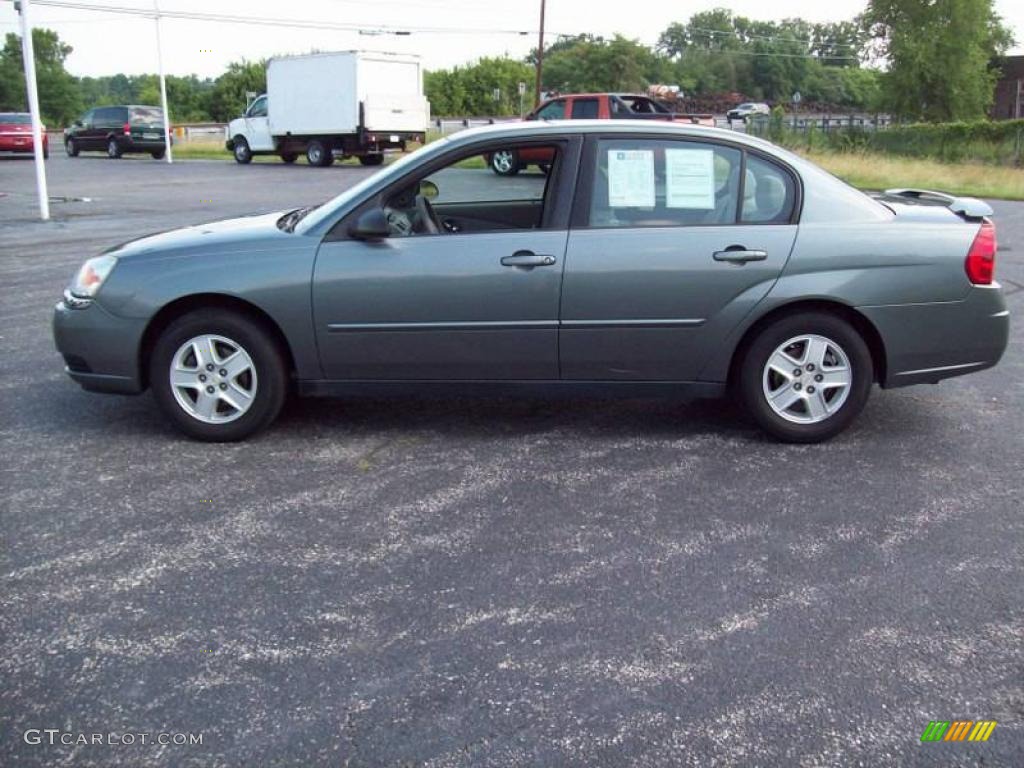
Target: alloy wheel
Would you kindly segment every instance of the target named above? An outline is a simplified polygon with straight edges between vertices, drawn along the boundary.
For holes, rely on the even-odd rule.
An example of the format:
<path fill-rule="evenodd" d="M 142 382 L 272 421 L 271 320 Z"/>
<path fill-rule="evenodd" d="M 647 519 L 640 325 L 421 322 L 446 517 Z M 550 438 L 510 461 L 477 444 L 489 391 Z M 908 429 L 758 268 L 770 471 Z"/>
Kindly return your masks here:
<path fill-rule="evenodd" d="M 180 346 L 172 358 L 169 373 L 171 389 L 178 404 L 185 412 L 199 421 L 210 424 L 222 424 L 236 420 L 247 412 L 255 399 L 257 388 L 257 375 L 251 356 L 240 344 L 226 337 L 213 334 L 205 334 L 190 339 Z"/>
<path fill-rule="evenodd" d="M 508 150 L 499 150 L 492 155 L 492 165 L 495 170 L 502 174 L 508 174 L 513 170 L 514 164 L 514 157 L 512 151 Z"/>
<path fill-rule="evenodd" d="M 826 337 L 814 334 L 805 334 L 791 338 L 779 345 L 769 357 L 763 369 L 762 384 L 764 396 L 771 409 L 783 419 L 800 424 L 814 424 L 826 420 L 842 408 L 850 393 L 853 381 L 851 364 L 847 354 L 840 345 Z"/>

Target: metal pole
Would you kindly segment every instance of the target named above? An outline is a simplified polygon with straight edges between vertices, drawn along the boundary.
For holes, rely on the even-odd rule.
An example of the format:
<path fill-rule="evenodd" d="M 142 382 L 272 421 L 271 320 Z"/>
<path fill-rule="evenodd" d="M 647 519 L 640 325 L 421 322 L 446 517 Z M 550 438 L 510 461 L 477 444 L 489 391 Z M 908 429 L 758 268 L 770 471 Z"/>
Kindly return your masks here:
<path fill-rule="evenodd" d="M 544 41 L 545 0 L 541 0 L 540 18 L 539 39 L 538 52 L 536 70 L 535 95 L 534 107 L 539 106 L 542 83 L 543 55 Z"/>
<path fill-rule="evenodd" d="M 159 11 L 158 0 L 154 0 L 154 7 L 156 11 L 156 16 L 155 20 L 158 61 L 158 66 L 165 139 L 165 157 L 168 164 L 173 163 L 169 117 L 169 111 L 166 92 L 166 86 L 162 55 L 161 26 L 161 20 Z"/>
<path fill-rule="evenodd" d="M 32 127 L 35 172 L 40 216 L 42 220 L 49 220 L 50 216 L 47 184 L 44 164 L 42 130 L 38 98 L 31 22 L 29 18 L 30 4 L 29 0 L 22 0 L 20 11 L 21 15 L 22 47 L 24 70 Z"/>

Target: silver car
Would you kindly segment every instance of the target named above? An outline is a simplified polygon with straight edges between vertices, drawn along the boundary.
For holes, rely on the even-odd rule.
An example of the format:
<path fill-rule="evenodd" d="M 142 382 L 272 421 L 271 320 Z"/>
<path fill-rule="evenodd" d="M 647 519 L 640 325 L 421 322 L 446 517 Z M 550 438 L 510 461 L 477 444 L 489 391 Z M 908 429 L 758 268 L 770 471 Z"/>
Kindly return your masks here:
<path fill-rule="evenodd" d="M 611 121 L 572 121 L 498 126 L 459 133 L 403 158 L 322 205 L 189 227 L 120 245 L 86 262 L 55 309 L 54 336 L 70 377 L 90 391 L 137 393 L 149 388 L 170 419 L 187 434 L 203 440 L 239 440 L 271 424 L 290 390 L 305 395 L 504 393 L 539 394 L 558 390 L 582 393 L 737 398 L 761 427 L 783 441 L 815 442 L 834 436 L 855 420 L 875 383 L 885 388 L 932 382 L 994 366 L 1007 345 L 1010 318 L 994 272 L 996 243 L 990 208 L 983 202 L 910 189 L 869 197 L 799 157 L 757 138 L 698 126 Z M 489 171 L 483 158 L 501 148 L 551 157 L 550 170 L 500 178 Z"/>

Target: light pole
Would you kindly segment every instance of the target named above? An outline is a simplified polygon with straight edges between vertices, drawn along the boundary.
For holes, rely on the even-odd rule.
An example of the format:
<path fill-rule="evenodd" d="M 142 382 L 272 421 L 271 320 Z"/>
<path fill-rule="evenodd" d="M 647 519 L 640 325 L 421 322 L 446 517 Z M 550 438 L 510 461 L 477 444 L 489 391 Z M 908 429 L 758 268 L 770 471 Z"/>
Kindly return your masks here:
<path fill-rule="evenodd" d="M 536 69 L 535 94 L 534 108 L 539 106 L 542 83 L 544 36 L 545 4 L 547 0 L 541 0 L 539 36 L 539 40 Z"/>
<path fill-rule="evenodd" d="M 22 38 L 22 52 L 27 94 L 32 125 L 33 147 L 38 202 L 41 219 L 45 221 L 50 219 L 48 193 L 43 154 L 42 128 L 38 98 L 31 22 L 29 18 L 30 0 L 21 0 L 20 6 Z"/>

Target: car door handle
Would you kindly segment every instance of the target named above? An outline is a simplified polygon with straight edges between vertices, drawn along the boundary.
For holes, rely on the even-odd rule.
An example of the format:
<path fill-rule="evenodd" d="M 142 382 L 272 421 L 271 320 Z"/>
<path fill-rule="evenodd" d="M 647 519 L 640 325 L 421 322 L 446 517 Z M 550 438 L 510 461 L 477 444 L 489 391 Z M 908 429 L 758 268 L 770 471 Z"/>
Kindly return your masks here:
<path fill-rule="evenodd" d="M 763 250 L 753 250 L 747 249 L 741 246 L 732 246 L 722 251 L 714 252 L 713 256 L 714 260 L 740 264 L 752 261 L 764 261 L 767 257 L 767 252 Z"/>
<path fill-rule="evenodd" d="M 516 267 L 525 267 L 550 266 L 556 264 L 556 258 L 552 255 L 536 254 L 531 251 L 519 251 L 509 256 L 505 256 L 501 258 L 501 264 L 505 266 Z"/>

